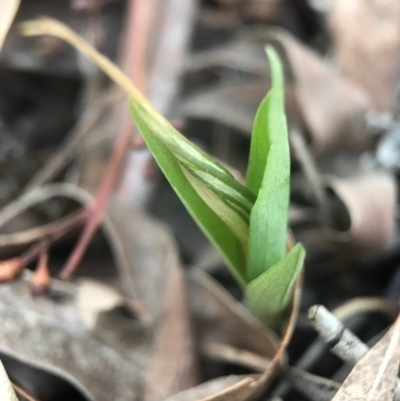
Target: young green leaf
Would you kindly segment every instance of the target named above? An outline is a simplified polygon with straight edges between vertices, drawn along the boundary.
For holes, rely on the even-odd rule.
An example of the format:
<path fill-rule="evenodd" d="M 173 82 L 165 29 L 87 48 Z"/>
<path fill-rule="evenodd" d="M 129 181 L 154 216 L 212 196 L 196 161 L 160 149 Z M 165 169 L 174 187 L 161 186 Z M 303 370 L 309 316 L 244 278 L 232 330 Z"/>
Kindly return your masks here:
<path fill-rule="evenodd" d="M 199 184 L 195 190 L 195 182 L 196 178 L 190 172 L 186 170 L 185 164 L 168 147 L 160 137 L 157 131 L 162 129 L 164 137 L 168 135 L 175 136 L 174 128 L 168 124 L 153 118 L 151 114 L 142 106 L 139 100 L 132 98 L 130 102 L 131 112 L 136 124 L 153 156 L 175 191 L 193 218 L 209 239 L 216 247 L 220 251 L 227 263 L 232 269 L 233 273 L 240 283 L 244 284 L 245 266 L 245 250 L 238 237 L 230 227 L 217 212 L 221 212 L 219 209 L 215 210 L 207 204 L 207 199 L 203 199 L 204 193 L 201 193 L 203 189 Z M 227 215 L 232 211 L 225 205 Z M 210 169 L 214 171 L 220 167 L 218 166 Z M 188 180 L 188 175 L 191 175 L 191 181 Z M 219 208 L 224 207 L 219 203 Z"/>
<path fill-rule="evenodd" d="M 180 134 L 150 103 L 116 65 L 95 50 L 70 29 L 58 21 L 47 18 L 25 22 L 22 27 L 24 35 L 33 36 L 45 34 L 62 38 L 86 55 L 108 74 L 118 85 L 130 95 L 132 115 L 151 152 L 172 186 L 196 222 L 223 256 L 238 280 L 245 287 L 250 303 L 261 318 L 270 319 L 282 310 L 290 295 L 293 284 L 301 268 L 304 257 L 304 249 L 299 244 L 284 257 L 289 199 L 289 153 L 283 101 L 283 76 L 277 54 L 270 48 L 267 52 L 271 64 L 272 88 L 258 111 L 254 127 L 247 184 L 243 187 L 226 169 Z"/>
<path fill-rule="evenodd" d="M 249 249 L 248 254 L 246 278 L 249 282 L 254 279 L 276 264 L 285 254 L 286 244 L 289 197 L 290 169 L 290 158 L 287 129 L 284 106 L 284 83 L 282 67 L 277 54 L 272 48 L 268 48 L 267 53 L 269 60 L 272 79 L 272 87 L 268 94 L 261 104 L 256 116 L 253 130 L 247 181 L 248 188 L 258 195 L 251 212 L 250 220 Z"/>
<path fill-rule="evenodd" d="M 240 241 L 241 247 L 244 254 L 247 254 L 249 230 L 249 214 L 239 208 L 235 203 L 231 203 L 224 198 L 225 194 L 218 191 L 213 190 L 207 181 L 203 181 L 199 179 L 196 171 L 187 171 L 185 168 L 181 168 L 188 180 L 196 190 L 201 197 L 226 224 Z"/>
<path fill-rule="evenodd" d="M 254 314 L 264 322 L 269 323 L 280 314 L 285 307 L 290 298 L 295 281 L 303 266 L 305 255 L 305 250 L 301 244 L 296 244 L 287 254 L 268 270 L 246 285 L 245 293 L 250 306 Z"/>

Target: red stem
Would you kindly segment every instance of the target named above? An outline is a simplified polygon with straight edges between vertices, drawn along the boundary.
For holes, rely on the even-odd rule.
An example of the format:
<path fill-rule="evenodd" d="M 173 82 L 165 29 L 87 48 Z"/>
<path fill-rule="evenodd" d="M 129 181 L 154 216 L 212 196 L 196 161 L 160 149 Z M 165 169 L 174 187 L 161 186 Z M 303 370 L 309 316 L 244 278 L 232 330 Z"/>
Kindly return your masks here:
<path fill-rule="evenodd" d="M 90 214 L 80 238 L 76 246 L 60 274 L 60 278 L 65 280 L 71 277 L 71 276 L 81 261 L 84 254 L 102 220 L 111 192 L 121 170 L 125 157 L 126 152 L 129 148 L 133 124 L 126 109 L 124 109 L 122 120 L 122 127 L 119 133 L 111 155 L 109 164 L 94 203 L 90 207 Z M 149 10 L 148 9 L 148 0 L 131 0 L 129 6 L 129 13 L 127 23 L 126 43 L 124 45 L 126 57 L 123 63 L 128 74 L 140 89 L 144 90 L 145 74 L 145 55 L 147 39 Z"/>
<path fill-rule="evenodd" d="M 60 278 L 66 280 L 72 275 L 80 262 L 88 246 L 101 222 L 114 184 L 122 166 L 122 164 L 127 149 L 130 142 L 130 131 L 123 129 L 117 139 L 110 159 L 109 166 L 102 182 L 94 203 L 90 207 L 90 213 L 87 222 L 75 248 L 71 254 L 70 257 L 61 272 Z"/>

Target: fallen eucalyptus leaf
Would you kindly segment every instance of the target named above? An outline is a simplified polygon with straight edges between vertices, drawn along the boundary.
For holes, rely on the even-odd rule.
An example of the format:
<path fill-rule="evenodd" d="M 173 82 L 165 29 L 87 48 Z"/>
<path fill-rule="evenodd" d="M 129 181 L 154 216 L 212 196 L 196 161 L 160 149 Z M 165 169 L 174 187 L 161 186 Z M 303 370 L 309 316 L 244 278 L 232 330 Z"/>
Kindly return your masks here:
<path fill-rule="evenodd" d="M 186 62 L 182 68 L 184 73 L 191 73 L 214 67 L 220 67 L 233 68 L 245 72 L 255 74 L 264 75 L 266 70 L 265 59 L 264 53 L 261 46 L 255 43 L 248 37 L 245 34 L 244 37 L 239 36 L 236 40 L 221 47 L 216 48 L 195 53 L 187 58 Z"/>
<path fill-rule="evenodd" d="M 76 302 L 82 318 L 88 327 L 95 328 L 98 316 L 102 312 L 107 311 L 124 304 L 124 298 L 113 288 L 102 283 L 92 280 L 84 279 L 79 281 Z"/>
<path fill-rule="evenodd" d="M 332 401 L 356 401 L 360 400 L 371 401 L 393 401 L 400 360 L 400 317 L 398 317 L 395 323 L 385 336 L 363 357 L 359 361 L 352 370 L 333 399 Z"/>
<path fill-rule="evenodd" d="M 337 211 L 332 207 L 331 223 L 327 227 L 325 236 L 331 244 L 354 260 L 364 261 L 389 247 L 393 242 L 395 238 L 396 206 L 397 202 L 396 183 L 391 175 L 381 172 L 371 172 L 344 179 L 331 177 L 327 178 L 327 187 L 331 194 L 332 206 L 336 197 L 346 209 Z"/>
<path fill-rule="evenodd" d="M 170 266 L 169 275 L 163 302 L 164 312 L 160 323 L 155 328 L 155 339 L 152 354 L 147 372 L 144 397 L 144 401 L 164 401 L 166 397 L 180 392 L 186 389 L 193 387 L 198 383 L 197 362 L 195 355 L 195 346 L 191 327 L 186 288 L 186 282 L 183 270 L 180 266 Z"/>
<path fill-rule="evenodd" d="M 197 268 L 190 272 L 188 279 L 191 309 L 195 320 L 195 332 L 201 347 L 218 343 L 227 344 L 237 348 L 248 350 L 271 359 L 278 346 L 278 338 L 274 332 L 260 324 L 243 305 L 234 299 L 225 289 L 209 276 Z"/>
<path fill-rule="evenodd" d="M 269 89 L 266 79 L 263 77 L 244 83 L 228 82 L 223 82 L 211 88 L 203 90 L 186 98 L 183 102 L 177 105 L 174 111 L 174 115 L 185 117 L 208 119 L 216 121 L 238 130 L 246 134 L 250 133 L 253 126 L 254 117 L 258 106 Z"/>
<path fill-rule="evenodd" d="M 0 399 L 3 401 L 18 401 L 17 397 L 13 389 L 10 381 L 5 370 L 2 362 L 0 360 Z"/>
<path fill-rule="evenodd" d="M 136 302 L 133 306 L 139 306 L 139 312 L 145 309 L 145 322 L 152 323 L 152 333 L 146 332 L 152 340 L 150 351 L 146 355 L 146 377 L 144 385 L 144 400 L 149 401 L 163 400 L 169 396 L 197 384 L 197 364 L 188 308 L 189 304 L 186 299 L 186 284 L 176 245 L 167 227 L 144 213 L 138 213 L 126 204 L 113 198 L 108 205 L 104 228 L 116 257 L 121 284 L 134 283 L 136 295 L 129 293 L 129 285 L 124 288 L 126 295 Z M 121 352 L 134 352 L 135 342 L 129 339 L 129 331 L 126 331 L 124 337 L 125 350 L 121 347 Z M 108 329 L 112 331 L 116 328 L 109 327 L 109 322 Z M 131 337 L 135 338 L 135 333 L 131 333 Z M 120 329 L 121 334 L 125 333 Z"/>
<path fill-rule="evenodd" d="M 281 366 L 279 372 L 280 376 L 288 381 L 292 387 L 303 394 L 312 401 L 330 401 L 339 388 L 340 384 L 329 379 L 312 374 L 285 364 Z M 226 345 L 218 344 L 208 346 L 206 350 L 207 354 L 206 356 L 214 360 L 230 363 L 254 370 L 257 372 L 263 372 L 267 367 L 271 360 L 254 353 Z"/>
<path fill-rule="evenodd" d="M 345 0 L 336 0 L 329 3 L 328 22 L 331 30 L 335 54 L 341 71 L 354 82 L 358 84 L 370 94 L 376 109 L 381 112 L 390 111 L 393 103 L 396 79 L 396 74 L 400 52 L 400 31 L 398 23 L 400 16 L 400 3 L 396 0 L 388 0 L 384 1 L 376 0 L 368 1 L 354 0 L 350 3 Z M 385 60 L 384 64 L 380 60 Z M 370 35 L 371 31 L 375 34 Z"/>
<path fill-rule="evenodd" d="M 289 112 L 293 120 L 299 120 L 304 127 L 310 140 L 311 146 L 316 156 L 321 158 L 325 155 L 333 153 L 335 150 L 344 148 L 359 151 L 367 148 L 369 141 L 364 129 L 364 116 L 370 106 L 370 99 L 367 93 L 333 69 L 329 64 L 325 62 L 314 52 L 299 42 L 296 38 L 282 30 L 268 30 L 261 34 L 268 42 L 276 46 L 282 55 L 288 71 L 288 79 L 290 91 Z"/>
<path fill-rule="evenodd" d="M 395 240 L 396 204 L 397 200 L 396 185 L 392 175 L 382 172 L 364 172 L 350 177 L 344 178 L 329 176 L 325 177 L 327 200 L 322 226 L 304 233 L 300 240 L 310 249 L 317 249 L 330 256 L 324 272 L 334 269 L 339 263 L 349 265 L 355 262 L 365 263 L 370 258 L 389 248 Z"/>
<path fill-rule="evenodd" d="M 102 342 L 128 359 L 132 358 L 141 363 L 140 374 L 135 377 L 140 379 L 141 385 L 147 381 L 146 386 L 154 388 L 152 380 L 162 373 L 163 385 L 157 382 L 157 398 L 162 399 L 195 383 L 196 377 L 195 369 L 191 370 L 187 367 L 195 366 L 194 350 L 191 344 L 191 334 L 187 311 L 188 303 L 184 301 L 184 288 L 182 283 L 181 268 L 176 247 L 166 226 L 142 213 L 136 212 L 126 204 L 115 199 L 111 199 L 104 220 L 103 229 L 115 258 L 122 286 L 128 300 L 125 300 L 110 288 L 100 284 L 82 285 L 83 292 L 77 296 L 78 306 L 96 335 Z M 43 200 L 43 196 L 61 196 L 70 198 L 85 205 L 90 203 L 93 198 L 89 192 L 70 184 L 54 184 L 44 188 L 37 188 L 35 199 L 29 198 L 31 202 Z M 139 321 L 133 325 L 127 324 L 111 310 L 120 304 L 130 305 L 130 312 L 135 314 Z M 82 301 L 88 297 L 88 290 L 98 299 L 92 299 L 90 307 L 86 303 L 82 309 Z M 144 381 L 143 375 L 147 369 L 149 373 Z M 158 333 L 152 345 L 154 332 Z M 175 296 L 183 297 L 175 302 Z M 85 325 L 81 322 L 81 330 L 85 329 Z M 169 366 L 160 364 L 160 359 Z M 149 329 L 152 322 L 153 332 Z M 147 399 L 156 399 L 150 397 L 150 392 Z M 137 389 L 131 388 L 137 393 Z"/>
<path fill-rule="evenodd" d="M 0 329 L 0 350 L 6 369 L 13 381 L 41 400 L 46 400 L 53 396 L 62 399 L 57 391 L 61 391 L 60 382 L 70 383 L 69 388 L 74 388 L 75 394 L 80 393 L 84 399 L 96 401 L 108 401 L 112 399 L 123 401 L 131 401 L 137 396 L 139 387 L 143 379 L 141 363 L 117 352 L 96 339 L 86 328 L 72 302 L 68 299 L 58 303 L 49 298 L 32 299 L 29 288 L 23 281 L 19 280 L 12 283 L 0 286 L 0 318 L 2 322 Z"/>
<path fill-rule="evenodd" d="M 247 376 L 241 376 L 231 375 L 229 376 L 223 377 L 211 380 L 185 391 L 168 398 L 168 399 L 164 401 L 196 401 L 200 400 L 209 399 L 209 397 L 213 397 L 228 389 L 232 392 L 232 387 L 237 389 L 239 387 L 233 387 L 240 383 L 239 388 L 243 386 L 243 382 L 245 379 L 244 385 L 247 385 L 249 377 Z"/>
<path fill-rule="evenodd" d="M 19 7 L 20 0 L 9 0 L 0 2 L 0 50 L 2 49 L 4 41 L 13 22 L 15 16 Z"/>

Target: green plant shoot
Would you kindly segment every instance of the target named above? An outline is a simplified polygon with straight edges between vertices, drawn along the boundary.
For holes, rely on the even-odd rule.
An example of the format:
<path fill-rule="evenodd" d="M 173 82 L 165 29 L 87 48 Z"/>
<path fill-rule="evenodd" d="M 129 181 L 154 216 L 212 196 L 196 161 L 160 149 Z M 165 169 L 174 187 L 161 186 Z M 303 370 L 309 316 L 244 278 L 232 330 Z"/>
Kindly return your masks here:
<path fill-rule="evenodd" d="M 303 247 L 299 244 L 286 254 L 286 244 L 289 198 L 290 170 L 290 160 L 287 129 L 284 108 L 284 88 L 282 68 L 277 54 L 272 48 L 268 48 L 267 53 L 270 63 L 272 87 L 260 106 L 255 119 L 252 140 L 246 186 L 241 184 L 221 165 L 185 138 L 176 130 L 146 102 L 134 97 L 130 101 L 132 116 L 155 159 L 177 194 L 191 215 L 209 239 L 221 253 L 232 272 L 243 287 L 249 303 L 256 315 L 265 322 L 269 322 L 280 314 L 286 305 L 291 294 L 294 283 L 302 267 L 305 254 Z"/>
<path fill-rule="evenodd" d="M 248 301 L 255 314 L 266 323 L 270 322 L 281 313 L 291 295 L 294 283 L 302 267 L 305 255 L 303 247 L 298 244 L 286 254 L 286 244 L 289 198 L 290 160 L 286 122 L 284 110 L 284 87 L 282 67 L 277 54 L 272 48 L 267 48 L 272 80 L 271 90 L 262 102 L 255 118 L 246 187 L 238 182 L 229 171 L 179 133 L 150 103 L 116 65 L 95 50 L 70 29 L 58 21 L 43 17 L 37 20 L 25 22 L 22 26 L 23 33 L 28 36 L 48 34 L 64 39 L 96 63 L 122 89 L 129 94 L 132 117 L 159 166 L 191 215 L 208 238 L 221 253 L 232 272 L 242 286 Z"/>
<path fill-rule="evenodd" d="M 290 190 L 290 158 L 287 129 L 284 106 L 284 85 L 283 72 L 276 52 L 271 49 L 267 49 L 272 79 L 272 86 L 269 92 L 262 102 L 257 112 L 254 123 L 246 184 L 258 197 L 251 211 L 250 220 L 250 227 L 249 248 L 247 264 L 247 279 L 252 280 L 256 278 L 279 261 L 285 255 L 286 245 L 288 214 Z"/>

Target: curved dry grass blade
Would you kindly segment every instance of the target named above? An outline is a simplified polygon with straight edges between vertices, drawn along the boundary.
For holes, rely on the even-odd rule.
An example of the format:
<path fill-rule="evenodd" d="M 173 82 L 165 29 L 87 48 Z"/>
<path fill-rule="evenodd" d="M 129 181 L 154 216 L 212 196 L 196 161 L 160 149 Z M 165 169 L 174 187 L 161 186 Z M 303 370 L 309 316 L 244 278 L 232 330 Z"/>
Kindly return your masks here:
<path fill-rule="evenodd" d="M 222 393 L 228 389 L 233 387 L 237 388 L 243 386 L 243 382 L 244 380 L 248 381 L 249 377 L 243 375 L 239 376 L 233 375 L 222 377 L 208 381 L 190 389 L 182 392 L 166 399 L 165 401 L 194 401 L 208 399 L 214 395 L 217 395 Z"/>
<path fill-rule="evenodd" d="M 303 394 L 312 401 L 330 401 L 339 388 L 340 384 L 329 379 L 318 376 L 290 366 L 282 366 L 280 370 L 280 375 L 285 379 L 289 381 L 291 386 Z M 231 363 L 248 368 L 257 372 L 263 372 L 267 367 L 270 362 L 270 360 L 257 354 L 242 349 L 238 349 L 224 344 L 212 344 L 205 349 L 205 355 L 213 360 Z"/>
<path fill-rule="evenodd" d="M 12 385 L 16 393 L 21 397 L 26 399 L 26 401 L 41 401 L 36 398 L 35 398 L 29 394 L 24 390 L 20 387 L 18 386 L 14 383 L 12 383 Z"/>
<path fill-rule="evenodd" d="M 332 401 L 357 401 L 361 400 L 370 401 L 392 401 L 394 398 L 396 383 L 400 360 L 400 314 L 395 323 L 386 335 L 357 363 L 335 396 Z"/>
<path fill-rule="evenodd" d="M 256 380 L 254 378 L 248 377 L 233 385 L 225 389 L 220 392 L 198 400 L 199 401 L 242 401 L 247 400 L 248 396 L 252 394 L 254 385 L 256 384 Z"/>
<path fill-rule="evenodd" d="M 20 0 L 8 0 L 6 1 L 1 1 L 0 4 L 0 52 L 2 48 L 6 37 L 14 19 L 20 4 Z"/>
<path fill-rule="evenodd" d="M 0 400 L 5 401 L 18 401 L 18 399 L 12 387 L 12 385 L 8 377 L 3 365 L 1 361 L 0 362 Z"/>

